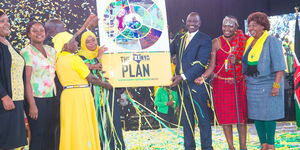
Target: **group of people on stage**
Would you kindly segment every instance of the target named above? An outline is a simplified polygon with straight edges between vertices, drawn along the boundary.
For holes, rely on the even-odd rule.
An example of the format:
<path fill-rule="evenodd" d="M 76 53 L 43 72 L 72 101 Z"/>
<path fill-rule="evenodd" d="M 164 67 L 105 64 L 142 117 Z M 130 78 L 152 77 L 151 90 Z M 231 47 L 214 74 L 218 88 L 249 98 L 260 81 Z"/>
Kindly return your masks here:
<path fill-rule="evenodd" d="M 114 88 L 103 75 L 101 60 L 102 54 L 108 49 L 105 47 L 99 47 L 97 41 L 96 35 L 92 32 L 93 28 L 97 26 L 98 20 L 97 16 L 93 14 L 89 16 L 81 28 L 73 35 L 66 31 L 65 24 L 61 21 L 57 19 L 51 19 L 44 23 L 32 21 L 27 24 L 26 35 L 31 42 L 18 53 L 14 49 L 6 38 L 10 33 L 10 21 L 6 13 L 0 9 L 0 59 L 1 63 L 0 76 L 0 91 L 1 95 L 0 116 L 0 149 L 6 150 L 21 147 L 27 145 L 27 138 L 24 120 L 24 111 L 27 115 L 30 131 L 29 150 L 53 150 L 57 149 L 64 150 L 71 150 L 75 149 L 86 150 L 90 149 L 94 150 L 105 149 L 125 149 L 120 119 L 120 109 L 117 103 L 118 97 L 116 93 L 120 90 Z M 80 43 L 80 49 L 77 53 L 78 43 Z"/>
<path fill-rule="evenodd" d="M 102 54 L 108 49 L 105 47 L 99 47 L 93 29 L 97 24 L 98 20 L 97 15 L 91 14 L 80 29 L 73 35 L 66 31 L 64 23 L 57 19 L 51 19 L 44 25 L 40 22 L 29 22 L 25 33 L 31 42 L 18 53 L 11 45 L 7 38 L 10 33 L 10 20 L 4 11 L 0 10 L 0 121 L 0 149 L 13 149 L 27 144 L 24 116 L 24 110 L 28 119 L 31 135 L 29 146 L 29 150 L 44 150 L 48 149 L 73 150 L 125 149 L 120 120 L 120 107 L 117 103 L 118 95 L 123 92 L 122 89 L 115 89 L 103 75 L 101 60 Z M 162 115 L 179 111 L 184 133 L 184 149 L 189 150 L 196 150 L 195 137 L 195 120 L 200 129 L 201 145 L 202 150 L 213 150 L 210 112 L 208 79 L 213 77 L 212 86 L 212 106 L 214 106 L 218 123 L 223 126 L 224 133 L 230 150 L 234 150 L 232 128 L 236 123 L 239 134 L 240 150 L 246 150 L 247 118 L 253 119 L 257 130 L 262 150 L 275 149 L 274 140 L 276 125 L 276 120 L 284 118 L 284 107 L 283 74 L 285 67 L 281 43 L 268 33 L 270 26 L 267 14 L 260 12 L 251 13 L 248 17 L 248 26 L 250 37 L 238 29 L 239 24 L 236 18 L 232 16 L 226 16 L 222 23 L 223 35 L 212 40 L 209 36 L 199 31 L 201 24 L 200 14 L 193 12 L 188 15 L 186 22 L 187 33 L 177 35 L 170 46 L 170 52 L 175 59 L 176 67 L 171 86 L 176 89 L 177 93 L 166 87 L 159 88 L 156 102 L 157 106 L 167 105 L 157 109 Z M 80 43 L 80 49 L 78 52 L 78 43 Z"/>
<path fill-rule="evenodd" d="M 249 15 L 247 19 L 248 23 L 248 29 L 251 36 L 245 35 L 239 28 L 238 20 L 232 16 L 227 16 L 223 19 L 222 26 L 223 35 L 212 40 L 209 36 L 199 31 L 201 23 L 200 14 L 193 12 L 188 15 L 186 22 L 187 33 L 176 36 L 172 43 L 170 48 L 171 54 L 176 56 L 176 72 L 173 78 L 171 87 L 175 87 L 178 93 L 180 106 L 181 122 L 184 133 L 184 149 L 189 150 L 196 149 L 194 128 L 196 119 L 200 130 L 201 148 L 204 150 L 209 150 L 213 149 L 212 144 L 211 121 L 212 117 L 209 111 L 209 105 L 213 106 L 215 111 L 217 121 L 222 127 L 230 150 L 235 150 L 233 139 L 233 125 L 237 125 L 239 136 L 239 149 L 243 150 L 247 149 L 246 139 L 248 118 L 253 119 L 261 145 L 261 150 L 268 150 L 275 149 L 274 143 L 276 126 L 276 120 L 284 118 L 284 100 L 283 73 L 286 68 L 283 53 L 282 46 L 279 40 L 269 34 L 270 27 L 270 23 L 266 14 L 261 12 L 255 12 Z M 212 93 L 210 96 L 208 79 L 212 79 Z M 211 105 L 207 100 L 211 98 Z"/>

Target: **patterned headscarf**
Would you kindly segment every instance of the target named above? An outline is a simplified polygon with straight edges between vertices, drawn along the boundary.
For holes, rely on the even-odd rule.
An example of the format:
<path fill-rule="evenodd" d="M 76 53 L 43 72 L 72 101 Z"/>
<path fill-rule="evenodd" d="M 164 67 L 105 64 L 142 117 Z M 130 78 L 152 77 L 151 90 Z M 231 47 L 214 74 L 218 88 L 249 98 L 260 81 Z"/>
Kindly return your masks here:
<path fill-rule="evenodd" d="M 222 24 L 225 25 L 234 26 L 235 24 L 238 28 L 239 25 L 236 19 L 233 17 L 226 16 L 223 20 Z"/>

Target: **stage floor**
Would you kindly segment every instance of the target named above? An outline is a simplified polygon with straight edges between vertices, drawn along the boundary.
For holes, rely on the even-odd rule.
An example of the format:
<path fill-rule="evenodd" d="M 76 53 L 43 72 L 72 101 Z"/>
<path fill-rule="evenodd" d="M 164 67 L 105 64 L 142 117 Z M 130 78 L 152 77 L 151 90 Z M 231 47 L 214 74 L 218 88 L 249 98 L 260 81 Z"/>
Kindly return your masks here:
<path fill-rule="evenodd" d="M 125 141 L 127 150 L 183 150 L 183 135 L 182 128 L 173 128 L 169 129 L 164 128 L 160 129 L 151 130 L 131 131 L 124 131 L 124 137 Z M 300 129 L 297 129 L 295 122 L 277 122 L 276 137 L 275 143 L 277 150 L 300 150 Z M 213 145 L 215 150 L 227 150 L 227 144 L 220 125 L 212 128 L 213 138 Z M 259 150 L 259 142 L 255 128 L 253 124 L 248 124 L 248 129 L 247 144 L 248 150 Z M 200 150 L 200 139 L 199 130 L 200 129 L 196 128 L 196 138 L 197 150 Z M 234 128 L 234 138 L 236 149 L 238 149 L 238 136 L 236 128 Z M 24 150 L 28 150 L 27 145 Z"/>
<path fill-rule="evenodd" d="M 161 129 L 150 130 L 132 131 L 125 131 L 124 134 L 125 143 L 128 150 L 183 150 L 183 133 L 182 128 L 176 129 L 178 128 L 171 128 L 172 132 L 170 129 L 163 128 Z M 295 122 L 277 122 L 276 136 L 275 143 L 277 150 L 300 150 L 300 130 L 296 128 Z M 212 128 L 213 146 L 215 150 L 228 150 L 226 140 L 221 127 L 217 126 Z M 257 135 L 254 124 L 249 124 L 248 129 L 247 144 L 248 150 L 255 150 L 260 149 L 259 145 L 259 141 Z M 200 139 L 199 130 L 197 127 L 196 132 L 196 138 L 197 150 L 200 149 Z M 234 129 L 234 138 L 236 149 L 238 149 L 238 136 L 236 127 Z M 179 136 L 175 135 L 178 133 Z"/>

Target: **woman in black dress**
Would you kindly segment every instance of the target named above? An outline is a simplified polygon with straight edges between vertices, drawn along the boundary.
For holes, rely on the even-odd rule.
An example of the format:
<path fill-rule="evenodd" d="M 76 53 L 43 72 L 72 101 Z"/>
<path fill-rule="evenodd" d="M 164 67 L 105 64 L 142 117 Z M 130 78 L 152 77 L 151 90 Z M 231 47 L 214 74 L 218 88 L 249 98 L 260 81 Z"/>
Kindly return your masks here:
<path fill-rule="evenodd" d="M 13 48 L 6 38 L 10 33 L 10 25 L 8 17 L 3 10 L 0 10 L 0 73 L 0 122 L 0 149 L 3 150 L 12 149 L 27 145 L 26 134 L 24 119 L 24 110 L 23 106 L 24 96 L 24 84 L 23 79 L 24 65 L 25 63 L 23 59 Z"/>

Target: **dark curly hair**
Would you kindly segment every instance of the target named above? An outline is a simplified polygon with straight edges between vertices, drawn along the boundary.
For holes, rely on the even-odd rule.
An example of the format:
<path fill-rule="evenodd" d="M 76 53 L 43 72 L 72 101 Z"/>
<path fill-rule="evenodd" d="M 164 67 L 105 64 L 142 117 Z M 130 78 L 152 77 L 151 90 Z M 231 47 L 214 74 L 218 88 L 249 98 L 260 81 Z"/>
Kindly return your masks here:
<path fill-rule="evenodd" d="M 268 17 L 265 13 L 261 12 L 253 12 L 255 13 L 251 13 L 248 17 L 247 19 L 248 23 L 248 25 L 251 21 L 255 21 L 258 24 L 264 27 L 264 31 L 265 30 L 269 31 L 270 29 L 270 23 L 268 19 Z"/>
<path fill-rule="evenodd" d="M 34 24 L 40 24 L 45 28 L 44 24 L 40 22 L 34 21 L 31 21 L 27 24 L 26 31 L 27 38 L 29 34 L 31 29 Z"/>

